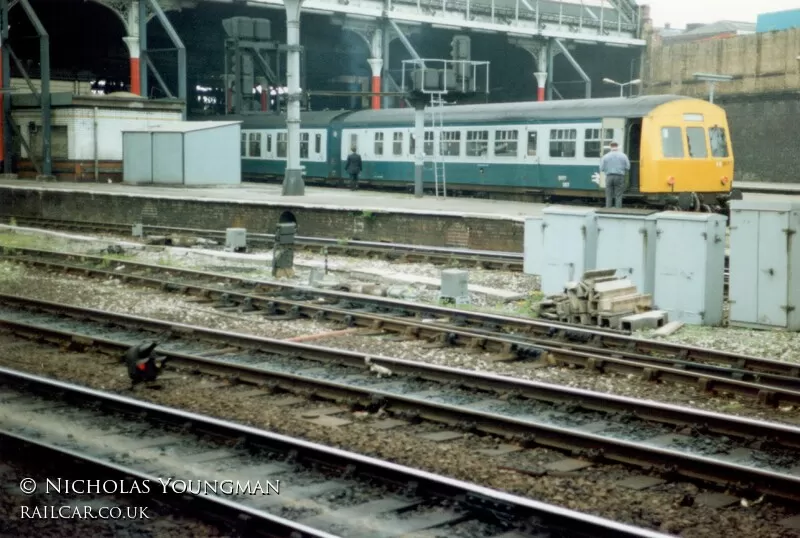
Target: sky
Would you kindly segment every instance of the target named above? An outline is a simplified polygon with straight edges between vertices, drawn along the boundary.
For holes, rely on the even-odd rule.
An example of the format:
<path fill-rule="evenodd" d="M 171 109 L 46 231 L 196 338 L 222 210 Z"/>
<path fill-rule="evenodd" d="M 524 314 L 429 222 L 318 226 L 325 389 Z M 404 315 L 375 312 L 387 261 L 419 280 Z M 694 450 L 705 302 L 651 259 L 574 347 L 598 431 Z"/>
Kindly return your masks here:
<path fill-rule="evenodd" d="M 649 4 L 651 8 L 651 15 L 655 27 L 662 27 L 669 22 L 673 28 L 683 28 L 688 23 L 710 23 L 722 20 L 729 20 L 755 23 L 758 15 L 762 13 L 800 8 L 799 0 L 636 0 L 640 4 Z"/>

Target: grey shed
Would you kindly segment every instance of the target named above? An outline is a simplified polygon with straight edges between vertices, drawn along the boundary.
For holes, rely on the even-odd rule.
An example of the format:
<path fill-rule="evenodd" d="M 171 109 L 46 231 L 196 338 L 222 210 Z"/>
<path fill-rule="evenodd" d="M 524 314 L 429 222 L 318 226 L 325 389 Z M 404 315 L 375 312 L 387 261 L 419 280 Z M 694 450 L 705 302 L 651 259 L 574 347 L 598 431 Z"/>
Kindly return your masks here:
<path fill-rule="evenodd" d="M 194 122 L 174 121 L 147 128 L 123 130 L 123 182 L 131 184 L 147 184 L 185 186 L 235 185 L 241 184 L 241 156 L 240 151 L 241 121 L 203 121 Z"/>

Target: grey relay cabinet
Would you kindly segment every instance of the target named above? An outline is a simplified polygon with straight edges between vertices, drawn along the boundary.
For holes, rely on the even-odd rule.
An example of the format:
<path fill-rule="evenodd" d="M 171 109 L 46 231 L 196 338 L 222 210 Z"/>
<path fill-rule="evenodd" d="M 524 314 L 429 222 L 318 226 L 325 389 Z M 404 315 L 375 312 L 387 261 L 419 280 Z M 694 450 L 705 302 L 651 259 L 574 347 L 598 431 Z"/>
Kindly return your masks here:
<path fill-rule="evenodd" d="M 525 219 L 524 234 L 523 271 L 526 274 L 537 275 L 541 276 L 543 264 L 544 248 L 544 223 L 542 217 L 529 217 Z"/>
<path fill-rule="evenodd" d="M 543 210 L 544 219 L 544 254 L 541 271 L 541 291 L 546 294 L 553 294 L 562 292 L 566 283 L 580 279 L 585 271 L 595 269 L 597 231 L 595 213 L 594 209 L 575 207 L 551 207 Z"/>
<path fill-rule="evenodd" d="M 636 286 L 639 293 L 653 294 L 655 285 L 656 233 L 657 212 L 653 210 L 611 209 L 597 210 L 597 256 L 596 265 L 598 269 L 617 269 L 617 275 L 627 277 Z"/>
<path fill-rule="evenodd" d="M 729 324 L 735 326 L 777 328 L 800 331 L 800 242 L 800 202 L 761 202 L 740 200 L 731 202 L 731 223 L 729 269 L 730 273 L 729 288 L 730 307 Z"/>
<path fill-rule="evenodd" d="M 723 317 L 725 244 L 727 220 L 723 215 L 677 212 L 661 212 L 657 216 L 654 308 L 668 312 L 669 319 L 696 325 L 720 325 Z"/>
<path fill-rule="evenodd" d="M 184 186 L 236 185 L 241 184 L 241 121 L 203 121 L 179 122 L 175 121 L 147 128 L 123 131 L 123 182 L 131 184 L 150 184 Z"/>

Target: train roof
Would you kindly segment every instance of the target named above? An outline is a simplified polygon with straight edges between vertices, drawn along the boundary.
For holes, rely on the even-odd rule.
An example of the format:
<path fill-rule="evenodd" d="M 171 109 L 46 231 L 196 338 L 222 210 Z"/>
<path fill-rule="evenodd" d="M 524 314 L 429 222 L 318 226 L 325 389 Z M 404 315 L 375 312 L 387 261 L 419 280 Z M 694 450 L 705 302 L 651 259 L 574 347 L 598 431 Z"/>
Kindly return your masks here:
<path fill-rule="evenodd" d="M 279 114 L 258 112 L 252 114 L 230 115 L 223 116 L 226 120 L 237 121 L 242 121 L 242 129 L 265 128 L 286 128 L 286 115 L 282 113 Z M 310 111 L 301 113 L 301 128 L 328 128 L 331 122 L 340 116 L 352 112 L 347 110 L 337 110 L 333 111 Z"/>
<path fill-rule="evenodd" d="M 689 97 L 673 95 L 655 95 L 630 98 L 612 98 L 550 101 L 540 102 L 533 101 L 525 102 L 445 106 L 442 116 L 444 120 L 450 123 L 469 122 L 491 122 L 502 123 L 523 122 L 533 120 L 572 120 L 609 117 L 628 118 L 644 117 L 651 111 L 659 106 L 672 101 L 694 99 Z M 403 109 L 363 110 L 353 112 L 342 119 L 342 123 L 346 126 L 360 125 L 364 126 L 387 124 L 414 124 L 414 110 L 409 108 Z"/>

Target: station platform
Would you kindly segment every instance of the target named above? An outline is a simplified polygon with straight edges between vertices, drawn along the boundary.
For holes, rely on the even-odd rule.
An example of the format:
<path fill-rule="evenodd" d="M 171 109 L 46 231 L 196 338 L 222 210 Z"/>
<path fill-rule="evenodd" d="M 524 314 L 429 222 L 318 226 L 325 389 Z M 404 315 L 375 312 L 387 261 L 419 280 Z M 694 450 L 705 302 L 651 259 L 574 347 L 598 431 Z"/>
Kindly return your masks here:
<path fill-rule="evenodd" d="M 736 181 L 734 184 L 734 188 L 738 188 L 742 190 L 743 193 L 756 193 L 775 194 L 788 193 L 800 195 L 800 183 L 776 183 L 756 182 Z"/>
<path fill-rule="evenodd" d="M 465 198 L 438 198 L 429 195 L 421 198 L 406 194 L 309 187 L 303 197 L 283 197 L 280 184 L 246 183 L 233 187 L 134 186 L 116 183 L 58 182 L 8 179 L 0 181 L 0 214 L 42 218 L 98 222 L 133 223 L 191 228 L 220 229 L 239 227 L 255 233 L 273 233 L 278 222 L 296 222 L 298 235 L 354 240 L 395 242 L 447 247 L 518 252 L 523 248 L 525 217 L 540 216 L 546 204 Z M 800 186 L 757 183 L 737 183 L 741 188 L 763 189 L 759 192 L 745 192 L 745 199 L 800 199 Z"/>
<path fill-rule="evenodd" d="M 541 215 L 544 204 L 463 198 L 414 197 L 413 195 L 370 191 L 307 187 L 305 196 L 283 197 L 280 185 L 248 183 L 233 187 L 136 186 L 117 183 L 53 182 L 9 179 L 0 181 L 0 214 L 32 217 L 99 222 L 134 223 L 193 228 L 218 229 L 241 227 L 256 233 L 273 233 L 279 221 L 296 221 L 298 235 L 357 240 L 395 242 L 483 250 L 522 251 L 525 217 Z"/>

